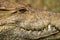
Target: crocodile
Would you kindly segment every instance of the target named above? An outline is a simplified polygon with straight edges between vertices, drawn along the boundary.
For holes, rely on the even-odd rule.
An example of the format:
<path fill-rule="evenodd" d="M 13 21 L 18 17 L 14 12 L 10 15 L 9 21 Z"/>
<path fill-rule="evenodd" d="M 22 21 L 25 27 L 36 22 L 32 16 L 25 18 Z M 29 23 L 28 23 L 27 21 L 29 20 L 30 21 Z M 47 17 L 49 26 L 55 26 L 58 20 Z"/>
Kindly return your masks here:
<path fill-rule="evenodd" d="M 60 37 L 60 13 L 58 13 L 50 11 L 41 10 L 33 7 L 29 4 L 28 4 L 21 2 L 1 2 L 0 5 L 0 40 L 46 40 L 59 39 Z"/>

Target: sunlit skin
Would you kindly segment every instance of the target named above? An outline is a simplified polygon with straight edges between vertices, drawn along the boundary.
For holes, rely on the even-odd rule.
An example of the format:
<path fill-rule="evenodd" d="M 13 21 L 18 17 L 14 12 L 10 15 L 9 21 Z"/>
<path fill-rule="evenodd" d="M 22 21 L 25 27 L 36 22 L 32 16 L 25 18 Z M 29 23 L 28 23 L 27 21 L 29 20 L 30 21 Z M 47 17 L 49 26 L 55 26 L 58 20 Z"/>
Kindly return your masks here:
<path fill-rule="evenodd" d="M 12 3 L 8 2 L 3 2 L 5 3 L 1 3 L 0 6 L 1 4 L 0 9 L 0 39 L 6 40 L 11 39 L 9 40 L 17 40 L 17 38 L 23 40 L 25 40 L 32 39 L 30 40 L 43 38 L 45 39 L 48 38 L 52 39 L 53 38 L 51 38 L 53 34 L 57 34 L 55 38 L 54 36 L 53 39 L 56 38 L 58 37 L 59 39 L 59 35 L 56 33 L 59 33 L 60 27 L 60 13 L 56 13 L 49 11 L 42 11 L 38 9 L 32 7 L 28 4 L 21 3 L 17 2 L 10 2 Z M 6 3 L 8 4 L 5 4 Z M 14 4 L 13 5 L 13 3 L 14 3 Z M 8 5 L 9 5 L 9 6 L 8 7 Z M 2 36 L 3 35 L 5 36 Z M 58 35 L 58 36 L 57 37 L 57 35 Z M 4 37 L 4 38 L 3 39 L 3 37 Z M 22 38 L 24 39 L 21 39 Z M 7 38 L 8 38 L 8 39 L 7 39 Z"/>

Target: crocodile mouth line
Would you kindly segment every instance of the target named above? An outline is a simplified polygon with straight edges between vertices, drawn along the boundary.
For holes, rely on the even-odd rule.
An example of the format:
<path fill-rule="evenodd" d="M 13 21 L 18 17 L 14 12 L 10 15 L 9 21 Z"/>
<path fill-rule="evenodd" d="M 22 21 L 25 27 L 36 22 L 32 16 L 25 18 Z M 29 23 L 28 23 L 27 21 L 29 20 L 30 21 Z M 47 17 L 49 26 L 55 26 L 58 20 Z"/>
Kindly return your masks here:
<path fill-rule="evenodd" d="M 35 30 L 27 29 L 26 27 L 26 29 L 22 27 L 19 28 L 19 26 L 17 26 L 13 29 L 10 31 L 14 30 L 14 32 L 13 33 L 18 35 L 24 38 L 35 39 L 43 38 L 57 33 L 60 31 L 58 30 L 57 30 L 55 26 L 48 25 L 48 26 L 43 28 L 43 29 L 38 30 L 34 29 Z M 9 31 L 8 28 L 7 30 Z"/>
<path fill-rule="evenodd" d="M 25 28 L 21 28 L 18 30 L 19 32 L 18 33 L 19 35 L 22 36 L 23 38 L 38 39 L 43 37 L 46 37 L 55 34 L 59 32 L 55 27 L 52 27 L 51 25 L 48 25 L 48 28 L 44 28 L 40 30 L 31 30 L 31 29 L 25 29 Z M 17 32 L 14 33 L 17 34 Z M 15 31 L 16 31 L 16 30 Z M 21 35 L 22 34 L 22 35 Z"/>

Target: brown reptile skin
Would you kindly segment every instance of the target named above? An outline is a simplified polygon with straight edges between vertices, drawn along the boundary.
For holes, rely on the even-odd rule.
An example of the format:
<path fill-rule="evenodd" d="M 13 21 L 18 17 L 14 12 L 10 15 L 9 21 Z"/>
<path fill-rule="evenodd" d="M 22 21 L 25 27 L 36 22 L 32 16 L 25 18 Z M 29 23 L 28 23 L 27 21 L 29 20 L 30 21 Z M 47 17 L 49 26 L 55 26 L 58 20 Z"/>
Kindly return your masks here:
<path fill-rule="evenodd" d="M 38 9 L 32 7 L 28 4 L 16 2 L 2 2 L 4 3 L 0 3 L 0 40 L 48 40 L 59 39 L 60 37 L 60 13 L 57 13 L 49 11 L 42 11 Z M 7 4 L 6 5 L 6 3 L 7 3 Z"/>

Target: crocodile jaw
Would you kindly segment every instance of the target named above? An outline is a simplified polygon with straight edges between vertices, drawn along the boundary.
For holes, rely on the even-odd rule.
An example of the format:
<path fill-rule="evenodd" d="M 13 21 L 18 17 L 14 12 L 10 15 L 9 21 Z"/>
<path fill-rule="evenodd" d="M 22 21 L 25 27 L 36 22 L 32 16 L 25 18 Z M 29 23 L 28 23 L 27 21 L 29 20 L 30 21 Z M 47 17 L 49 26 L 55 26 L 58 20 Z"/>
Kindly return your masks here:
<path fill-rule="evenodd" d="M 22 28 L 19 29 L 19 28 L 14 29 L 14 35 L 18 35 L 24 38 L 35 39 L 43 38 L 57 33 L 60 32 L 56 30 L 55 27 L 50 27 L 52 26 L 48 25 L 48 29 L 43 28 L 45 29 L 39 31 L 35 30 L 36 31 L 32 30 L 34 31 L 30 30 L 26 30 Z"/>

